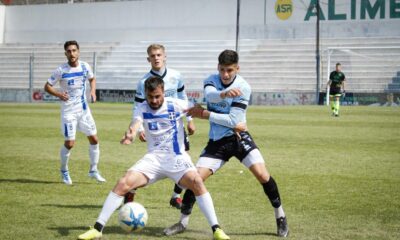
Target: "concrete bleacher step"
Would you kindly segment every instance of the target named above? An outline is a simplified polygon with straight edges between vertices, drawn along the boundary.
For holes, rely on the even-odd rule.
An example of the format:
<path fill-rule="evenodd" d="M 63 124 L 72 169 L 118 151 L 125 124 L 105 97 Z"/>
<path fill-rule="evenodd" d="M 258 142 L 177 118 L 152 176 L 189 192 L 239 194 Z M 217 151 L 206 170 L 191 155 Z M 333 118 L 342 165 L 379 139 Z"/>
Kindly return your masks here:
<path fill-rule="evenodd" d="M 288 40 L 272 39 L 262 40 L 240 40 L 240 74 L 249 81 L 254 91 L 300 91 L 311 92 L 315 91 L 315 39 Z M 130 44 L 108 43 L 81 43 L 81 59 L 92 65 L 94 51 L 97 56 L 96 68 L 98 88 L 107 89 L 135 89 L 138 80 L 149 70 L 146 49 L 151 42 L 143 41 Z M 361 49 L 353 50 L 348 50 L 335 51 L 331 57 L 331 71 L 334 67 L 334 62 L 341 62 L 348 81 L 347 86 L 347 91 L 363 91 L 382 92 L 389 88 L 400 90 L 398 83 L 400 75 L 400 51 L 391 49 Z M 29 74 L 29 56 L 34 52 L 34 87 L 42 88 L 47 79 L 57 66 L 66 61 L 62 49 L 62 42 L 53 44 L 6 44 L 0 45 L 0 88 L 13 86 L 17 88 L 27 85 Z M 235 41 L 200 41 L 166 41 L 162 43 L 166 46 L 168 66 L 179 70 L 184 77 L 187 89 L 192 90 L 202 90 L 202 81 L 210 74 L 216 72 L 218 53 L 224 49 L 234 49 Z M 326 69 L 327 65 L 326 48 L 331 47 L 342 47 L 346 48 L 380 46 L 392 47 L 400 45 L 400 38 L 389 38 L 321 39 L 321 81 L 324 86 L 328 73 Z"/>

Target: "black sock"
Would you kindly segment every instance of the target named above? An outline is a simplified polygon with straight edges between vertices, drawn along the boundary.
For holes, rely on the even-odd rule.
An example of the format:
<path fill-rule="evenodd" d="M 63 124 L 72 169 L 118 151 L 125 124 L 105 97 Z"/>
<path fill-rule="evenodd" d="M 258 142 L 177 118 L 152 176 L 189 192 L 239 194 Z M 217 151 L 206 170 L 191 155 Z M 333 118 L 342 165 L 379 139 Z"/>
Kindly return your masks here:
<path fill-rule="evenodd" d="M 181 194 L 182 192 L 182 188 L 180 188 L 176 183 L 174 187 L 174 192 L 178 194 Z"/>
<path fill-rule="evenodd" d="M 215 232 L 217 228 L 221 228 L 220 227 L 217 223 L 216 225 L 214 225 L 211 227 L 213 232 Z"/>
<path fill-rule="evenodd" d="M 102 232 L 104 227 L 103 225 L 98 222 L 96 222 L 94 226 L 94 229 L 98 230 L 96 231 Z"/>
<path fill-rule="evenodd" d="M 194 203 L 196 202 L 196 199 L 194 194 L 191 190 L 187 189 L 183 197 L 182 202 L 181 213 L 185 215 L 190 215 L 192 211 Z"/>
<path fill-rule="evenodd" d="M 271 176 L 268 182 L 262 184 L 265 194 L 267 195 L 271 203 L 274 208 L 277 208 L 281 206 L 281 202 L 279 193 L 277 185 L 275 181 Z"/>

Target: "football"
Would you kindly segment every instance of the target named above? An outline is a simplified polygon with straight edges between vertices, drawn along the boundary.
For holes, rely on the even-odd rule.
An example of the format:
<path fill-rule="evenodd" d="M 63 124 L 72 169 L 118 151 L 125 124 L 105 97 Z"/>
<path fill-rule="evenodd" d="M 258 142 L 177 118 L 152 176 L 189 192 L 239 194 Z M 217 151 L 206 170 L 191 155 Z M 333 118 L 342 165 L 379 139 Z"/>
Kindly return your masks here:
<path fill-rule="evenodd" d="M 119 224 L 121 228 L 125 231 L 129 233 L 132 232 L 137 232 L 141 230 L 146 226 L 148 218 L 148 215 L 146 209 L 140 203 L 134 202 L 129 202 L 122 206 L 119 211 Z"/>

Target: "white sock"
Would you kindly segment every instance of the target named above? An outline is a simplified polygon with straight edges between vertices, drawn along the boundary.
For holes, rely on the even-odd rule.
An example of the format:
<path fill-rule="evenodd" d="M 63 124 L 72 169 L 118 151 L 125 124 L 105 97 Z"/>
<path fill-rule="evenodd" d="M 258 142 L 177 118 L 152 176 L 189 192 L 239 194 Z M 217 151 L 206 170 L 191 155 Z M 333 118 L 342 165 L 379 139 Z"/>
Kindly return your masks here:
<path fill-rule="evenodd" d="M 111 191 L 107 197 L 103 205 L 103 207 L 97 220 L 97 222 L 98 222 L 104 226 L 111 216 L 116 209 L 122 204 L 124 197 L 125 196 L 120 196 L 115 193 Z"/>
<path fill-rule="evenodd" d="M 196 200 L 200 209 L 206 218 L 208 222 L 211 227 L 217 224 L 218 224 L 218 222 L 214 207 L 212 199 L 210 194 L 208 192 L 200 196 L 196 196 Z"/>
<path fill-rule="evenodd" d="M 61 168 L 60 166 L 61 171 L 68 171 L 68 162 L 70 155 L 70 150 L 68 149 L 63 145 L 60 150 Z"/>
<path fill-rule="evenodd" d="M 97 167 L 99 160 L 100 152 L 99 148 L 99 144 L 93 145 L 90 144 L 89 146 L 90 164 L 90 171 L 97 171 Z"/>
<path fill-rule="evenodd" d="M 276 208 L 274 208 L 275 218 L 278 219 L 278 218 L 285 217 L 285 214 L 283 210 L 282 205 L 280 207 Z"/>
<path fill-rule="evenodd" d="M 181 214 L 180 222 L 186 229 L 189 223 L 189 219 L 190 215 Z"/>

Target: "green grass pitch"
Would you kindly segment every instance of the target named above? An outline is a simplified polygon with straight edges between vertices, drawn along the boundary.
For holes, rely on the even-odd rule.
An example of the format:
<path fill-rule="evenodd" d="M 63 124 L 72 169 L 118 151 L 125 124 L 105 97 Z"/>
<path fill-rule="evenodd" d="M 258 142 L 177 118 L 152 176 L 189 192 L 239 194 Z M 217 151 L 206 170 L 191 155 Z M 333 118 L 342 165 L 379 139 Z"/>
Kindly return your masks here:
<path fill-rule="evenodd" d="M 340 118 L 332 118 L 327 107 L 319 106 L 251 107 L 248 112 L 248 127 L 266 160 L 266 164 L 278 184 L 291 231 L 290 239 L 400 239 L 400 109 L 381 107 L 342 107 Z M 130 120 L 132 106 L 128 104 L 92 104 L 91 108 L 97 124 L 101 150 L 100 169 L 107 180 L 106 184 L 98 184 L 87 177 L 88 165 L 88 142 L 82 133 L 78 133 L 77 143 L 72 152 L 69 166 L 74 185 L 70 187 L 61 183 L 59 172 L 59 150 L 63 140 L 59 127 L 59 104 L 14 104 L 0 103 L 0 239 L 74 239 L 95 222 L 106 196 L 121 175 L 145 153 L 145 144 L 137 142 L 130 146 L 123 146 L 118 143 Z M 212 195 L 220 223 L 232 239 L 275 239 L 276 226 L 272 207 L 254 177 L 234 158 L 221 171 L 207 181 L 206 185 Z M 179 219 L 179 211 L 170 207 L 168 203 L 173 186 L 172 180 L 165 180 L 138 191 L 136 200 L 146 206 L 149 216 L 148 226 L 140 233 L 132 235 L 125 234 L 119 227 L 115 213 L 104 230 L 104 239 L 212 239 L 211 231 L 196 205 L 188 230 L 184 233 L 173 237 L 162 236 L 162 229 L 174 223 Z M 196 120 L 197 133 L 191 137 L 191 155 L 194 162 L 207 141 L 208 124 L 203 120 Z"/>

